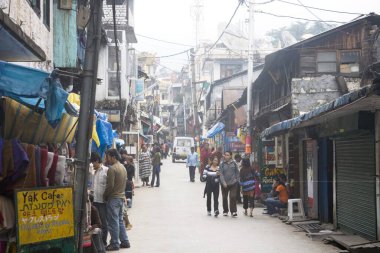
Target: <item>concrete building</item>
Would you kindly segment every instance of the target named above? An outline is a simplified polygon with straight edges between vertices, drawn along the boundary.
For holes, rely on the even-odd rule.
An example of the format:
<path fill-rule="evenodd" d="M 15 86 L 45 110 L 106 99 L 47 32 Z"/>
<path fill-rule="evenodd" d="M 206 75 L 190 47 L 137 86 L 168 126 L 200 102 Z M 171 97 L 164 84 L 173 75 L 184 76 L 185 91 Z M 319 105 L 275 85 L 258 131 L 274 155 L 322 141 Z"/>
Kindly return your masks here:
<path fill-rule="evenodd" d="M 116 22 L 117 26 L 116 39 L 114 33 L 112 5 L 113 1 L 109 0 L 104 0 L 103 7 L 104 16 L 102 21 L 107 40 L 103 45 L 99 53 L 98 77 L 102 80 L 97 88 L 96 97 L 96 108 L 110 115 L 109 120 L 117 125 L 125 118 L 120 119 L 120 115 L 126 114 L 127 106 L 133 96 L 130 92 L 129 87 L 134 87 L 135 81 L 137 77 L 137 67 L 135 53 L 130 44 L 137 42 L 134 32 L 134 21 L 133 0 L 119 0 L 115 1 L 116 5 Z M 118 47 L 118 54 L 120 85 L 119 91 L 119 82 L 117 79 L 117 68 L 116 43 Z M 121 96 L 121 101 L 118 100 Z"/>

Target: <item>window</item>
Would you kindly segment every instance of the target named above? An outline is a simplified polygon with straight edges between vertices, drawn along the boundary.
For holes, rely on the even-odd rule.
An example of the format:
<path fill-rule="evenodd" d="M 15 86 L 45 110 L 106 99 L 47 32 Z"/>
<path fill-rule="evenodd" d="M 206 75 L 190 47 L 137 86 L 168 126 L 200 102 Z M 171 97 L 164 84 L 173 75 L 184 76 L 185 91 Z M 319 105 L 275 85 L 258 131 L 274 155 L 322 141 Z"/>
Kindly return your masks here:
<path fill-rule="evenodd" d="M 116 72 L 109 72 L 108 75 L 108 96 L 110 97 L 114 97 L 119 96 L 119 92 L 118 83 Z"/>
<path fill-rule="evenodd" d="M 336 53 L 335 51 L 333 52 L 318 52 L 317 55 L 317 72 L 320 73 L 333 73 L 337 72 L 337 60 Z"/>
<path fill-rule="evenodd" d="M 108 70 L 111 71 L 117 71 L 116 51 L 116 47 L 114 46 L 109 46 L 108 49 Z M 120 49 L 118 51 L 119 65 L 120 67 L 121 59 L 121 53 Z"/>
<path fill-rule="evenodd" d="M 123 5 L 125 1 L 125 0 L 107 0 L 106 3 L 108 5 L 112 5 L 114 1 L 115 1 L 115 5 Z"/>
<path fill-rule="evenodd" d="M 112 30 L 107 30 L 106 35 L 107 33 L 107 38 L 109 39 L 108 42 L 111 43 L 115 43 L 114 35 L 114 31 Z M 123 31 L 119 30 L 117 30 L 117 39 L 119 44 L 123 43 Z"/>
<path fill-rule="evenodd" d="M 347 74 L 355 74 L 359 73 L 359 60 L 360 58 L 359 51 L 341 51 L 340 56 L 340 73 Z"/>
<path fill-rule="evenodd" d="M 41 14 L 41 1 L 39 0 L 28 0 L 29 3 L 32 8 L 36 13 L 39 17 Z"/>
<path fill-rule="evenodd" d="M 43 3 L 43 23 L 48 27 L 50 27 L 50 0 L 44 0 Z"/>
<path fill-rule="evenodd" d="M 240 64 L 221 64 L 220 67 L 220 78 L 224 78 L 232 75 L 241 71 L 242 69 L 242 65 Z"/>

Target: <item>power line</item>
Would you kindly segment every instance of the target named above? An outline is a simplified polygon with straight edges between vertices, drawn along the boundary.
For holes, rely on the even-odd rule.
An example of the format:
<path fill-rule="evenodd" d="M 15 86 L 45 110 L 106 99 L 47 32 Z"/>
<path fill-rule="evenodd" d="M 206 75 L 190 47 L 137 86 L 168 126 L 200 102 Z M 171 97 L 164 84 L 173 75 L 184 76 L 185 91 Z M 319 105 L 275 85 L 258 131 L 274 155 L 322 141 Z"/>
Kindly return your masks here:
<path fill-rule="evenodd" d="M 194 47 L 192 45 L 188 45 L 186 44 L 175 42 L 159 39 L 144 35 L 139 34 L 135 34 L 138 36 L 149 39 L 162 42 L 175 45 L 190 47 Z"/>
<path fill-rule="evenodd" d="M 288 18 L 300 20 L 316 22 L 336 23 L 345 24 L 346 22 L 339 21 L 327 20 L 322 20 L 324 21 L 319 20 L 303 18 L 291 16 L 275 14 L 273 13 L 269 13 L 264 11 L 260 11 L 258 10 L 254 12 L 257 13 L 266 14 L 268 15 L 283 18 Z"/>
<path fill-rule="evenodd" d="M 313 9 L 322 11 L 338 13 L 344 14 L 359 15 L 365 15 L 362 13 L 358 13 L 342 11 L 333 10 L 329 9 L 325 9 L 316 7 L 308 6 L 290 2 L 283 0 L 278 0 L 276 1 L 284 3 L 297 6 L 306 7 L 310 9 Z"/>
<path fill-rule="evenodd" d="M 138 58 L 153 58 L 157 59 L 162 58 L 166 58 L 175 56 L 183 54 L 188 52 L 191 49 L 189 49 L 176 53 L 168 55 L 158 56 L 142 56 Z"/>
<path fill-rule="evenodd" d="M 239 1 L 239 2 L 227 24 L 222 32 L 218 38 L 213 44 L 206 52 L 201 55 L 204 55 L 209 54 L 217 44 L 224 34 L 231 23 L 237 12 L 240 6 L 243 2 L 244 1 Z M 205 65 L 206 61 L 204 61 L 202 67 L 202 71 Z"/>
<path fill-rule="evenodd" d="M 303 6 L 310 14 L 322 22 L 331 27 L 332 27 L 332 25 L 325 22 L 318 16 L 313 12 L 311 11 L 309 7 L 306 6 L 299 0 L 296 1 Z"/>

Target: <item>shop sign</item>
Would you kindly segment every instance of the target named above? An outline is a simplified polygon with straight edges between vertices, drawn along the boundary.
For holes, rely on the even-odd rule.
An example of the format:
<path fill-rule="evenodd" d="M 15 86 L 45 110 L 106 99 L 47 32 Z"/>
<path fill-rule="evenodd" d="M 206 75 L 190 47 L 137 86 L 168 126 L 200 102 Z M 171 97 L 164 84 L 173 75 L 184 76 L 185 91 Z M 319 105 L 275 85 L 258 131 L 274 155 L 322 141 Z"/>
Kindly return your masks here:
<path fill-rule="evenodd" d="M 16 200 L 17 235 L 18 245 L 24 245 L 58 239 L 72 237 L 74 236 L 74 217 L 73 190 L 69 187 L 56 187 L 54 188 L 34 189 L 17 191 L 15 196 Z"/>

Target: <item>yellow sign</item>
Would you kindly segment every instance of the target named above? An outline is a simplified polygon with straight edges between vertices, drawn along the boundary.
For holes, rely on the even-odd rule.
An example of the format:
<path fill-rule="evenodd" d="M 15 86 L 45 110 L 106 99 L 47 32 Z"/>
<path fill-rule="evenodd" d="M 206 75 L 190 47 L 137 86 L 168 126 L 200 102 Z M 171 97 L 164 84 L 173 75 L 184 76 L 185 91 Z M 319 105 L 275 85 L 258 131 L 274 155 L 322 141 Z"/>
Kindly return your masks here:
<path fill-rule="evenodd" d="M 22 245 L 74 236 L 74 223 L 73 200 L 73 193 L 72 188 L 45 188 L 43 189 L 24 190 L 16 192 L 17 214 L 18 244 Z"/>

